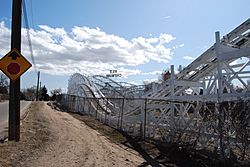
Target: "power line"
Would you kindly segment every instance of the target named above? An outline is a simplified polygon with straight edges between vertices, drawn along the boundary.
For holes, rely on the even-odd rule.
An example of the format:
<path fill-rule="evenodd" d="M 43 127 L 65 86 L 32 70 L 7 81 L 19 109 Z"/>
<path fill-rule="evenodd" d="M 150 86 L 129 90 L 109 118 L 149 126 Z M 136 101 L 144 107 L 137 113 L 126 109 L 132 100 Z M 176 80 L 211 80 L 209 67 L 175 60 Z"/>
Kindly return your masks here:
<path fill-rule="evenodd" d="M 32 27 L 34 27 L 34 23 L 33 10 L 33 2 L 32 1 L 34 0 L 30 0 L 30 4 L 31 16 L 31 23 Z"/>
<path fill-rule="evenodd" d="M 24 18 L 25 26 L 27 34 L 29 48 L 31 56 L 32 62 L 34 65 L 35 70 L 37 73 L 37 70 L 35 60 L 33 53 L 32 43 L 31 41 L 29 29 L 29 25 L 28 20 L 27 13 L 25 0 L 23 0 L 23 5 L 22 3 Z"/>

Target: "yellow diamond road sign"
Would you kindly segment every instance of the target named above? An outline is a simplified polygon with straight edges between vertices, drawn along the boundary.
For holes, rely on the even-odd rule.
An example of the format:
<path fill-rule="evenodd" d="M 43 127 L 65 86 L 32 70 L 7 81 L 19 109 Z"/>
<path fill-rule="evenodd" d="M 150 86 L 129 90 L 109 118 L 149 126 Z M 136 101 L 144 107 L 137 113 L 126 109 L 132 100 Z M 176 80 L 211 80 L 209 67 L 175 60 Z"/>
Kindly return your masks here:
<path fill-rule="evenodd" d="M 0 61 L 0 68 L 10 79 L 14 81 L 20 77 L 20 76 L 32 66 L 16 49 L 13 49 L 3 57 Z"/>

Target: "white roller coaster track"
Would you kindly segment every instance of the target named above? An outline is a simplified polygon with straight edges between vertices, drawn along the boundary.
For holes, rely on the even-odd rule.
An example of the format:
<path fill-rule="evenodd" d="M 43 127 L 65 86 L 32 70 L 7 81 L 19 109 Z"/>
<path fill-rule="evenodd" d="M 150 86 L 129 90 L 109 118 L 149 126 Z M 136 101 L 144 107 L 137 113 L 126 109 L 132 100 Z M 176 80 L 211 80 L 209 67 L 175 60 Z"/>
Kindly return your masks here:
<path fill-rule="evenodd" d="M 128 98 L 135 97 L 134 101 L 129 99 L 125 106 L 124 111 L 125 123 L 139 122 L 143 123 L 147 122 L 147 130 L 149 136 L 154 136 L 163 128 L 166 136 L 170 136 L 176 133 L 188 133 L 200 135 L 200 143 L 206 144 L 219 138 L 219 134 L 217 129 L 218 125 L 218 119 L 209 119 L 204 122 L 204 115 L 215 115 L 221 112 L 210 108 L 208 103 L 218 103 L 229 102 L 237 100 L 241 100 L 245 101 L 250 100 L 250 36 L 250 18 L 221 39 L 216 31 L 216 42 L 207 50 L 185 68 L 177 74 L 174 74 L 174 67 L 171 65 L 171 76 L 169 80 L 163 82 L 154 89 L 142 92 L 142 87 L 126 84 L 121 84 L 114 81 L 109 78 L 102 76 L 97 76 L 87 77 L 80 74 L 75 74 L 70 78 L 68 86 L 68 94 L 77 96 L 103 99 L 97 101 L 105 112 L 110 114 L 110 120 L 116 122 L 118 118 L 118 108 L 115 100 L 111 100 L 110 97 L 115 98 Z M 136 98 L 147 98 L 147 120 L 143 116 L 143 102 Z M 229 138 L 235 140 L 236 129 L 231 127 Z M 235 85 L 241 86 L 241 90 L 235 90 Z M 91 103 L 94 107 L 97 104 Z"/>

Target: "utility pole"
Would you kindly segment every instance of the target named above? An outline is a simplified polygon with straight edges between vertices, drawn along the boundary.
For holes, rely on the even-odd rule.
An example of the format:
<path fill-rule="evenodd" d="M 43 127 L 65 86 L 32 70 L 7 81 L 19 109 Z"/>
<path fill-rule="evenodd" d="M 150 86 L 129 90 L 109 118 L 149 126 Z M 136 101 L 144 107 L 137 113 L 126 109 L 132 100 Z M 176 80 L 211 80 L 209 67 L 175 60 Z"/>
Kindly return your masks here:
<path fill-rule="evenodd" d="M 37 83 L 36 96 L 36 101 L 40 100 L 39 99 L 38 97 L 39 95 L 38 96 L 39 92 L 39 81 L 40 75 L 40 71 L 38 71 L 38 76 Z"/>
<path fill-rule="evenodd" d="M 9 102 L 9 121 L 8 140 L 15 140 L 17 143 L 20 139 L 20 97 L 19 99 L 20 93 L 20 79 L 13 81 L 10 78 L 10 83 Z M 22 7 L 22 0 L 13 0 L 12 9 L 12 22 L 11 41 L 11 49 L 16 49 L 20 54 L 21 52 L 21 27 Z"/>

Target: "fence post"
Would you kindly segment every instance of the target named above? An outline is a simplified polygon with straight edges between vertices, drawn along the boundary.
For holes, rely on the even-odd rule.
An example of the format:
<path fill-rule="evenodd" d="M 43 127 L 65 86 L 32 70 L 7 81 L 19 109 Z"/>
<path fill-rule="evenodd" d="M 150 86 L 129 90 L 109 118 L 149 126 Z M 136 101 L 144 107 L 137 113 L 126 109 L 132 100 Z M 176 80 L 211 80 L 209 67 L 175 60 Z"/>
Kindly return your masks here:
<path fill-rule="evenodd" d="M 99 98 L 97 98 L 97 109 L 95 113 L 95 118 L 98 119 L 97 116 L 97 115 L 99 108 Z"/>
<path fill-rule="evenodd" d="M 104 123 L 105 118 L 104 113 L 104 106 L 102 105 L 100 117 L 100 122 Z M 105 101 L 103 97 L 102 102 L 105 106 Z"/>
<path fill-rule="evenodd" d="M 111 126 L 111 109 L 110 108 L 112 107 L 110 106 L 109 110 L 110 110 L 110 113 L 108 115 L 108 125 Z M 106 110 L 108 110 L 108 107 L 106 107 Z M 110 101 L 111 101 L 111 99 L 107 100 Z"/>
<path fill-rule="evenodd" d="M 84 108 L 85 102 L 83 97 L 81 97 L 81 111 L 84 115 L 85 113 Z"/>
<path fill-rule="evenodd" d="M 69 111 L 70 110 L 70 106 L 71 102 L 70 103 L 71 98 L 70 94 L 67 99 L 68 103 L 67 111 L 68 110 Z"/>
<path fill-rule="evenodd" d="M 120 130 L 123 130 L 123 117 L 124 107 L 125 99 L 123 97 L 122 106 L 121 116 L 120 120 L 121 118 L 120 125 Z"/>
<path fill-rule="evenodd" d="M 223 159 L 225 159 L 225 155 L 224 150 L 225 152 L 224 144 L 223 129 L 223 120 L 222 120 L 224 117 L 222 111 L 221 103 L 217 102 L 219 103 L 216 103 L 216 108 L 218 116 L 218 121 L 219 137 L 220 153 Z"/>
<path fill-rule="evenodd" d="M 100 118 L 100 122 L 103 123 L 104 121 L 103 115 L 104 109 L 103 105 L 101 105 L 102 107 L 101 106 Z M 103 98 L 101 103 L 105 104 L 104 98 Z"/>
<path fill-rule="evenodd" d="M 142 138 L 145 139 L 146 125 L 146 117 L 147 103 L 147 99 L 144 99 L 144 109 L 142 106 L 141 111 L 142 116 L 141 114 L 142 118 L 141 126 L 142 130 L 141 128 Z"/>
<path fill-rule="evenodd" d="M 69 99 L 69 105 L 70 103 L 69 108 L 70 112 L 72 109 L 73 98 L 72 94 Z"/>
<path fill-rule="evenodd" d="M 66 98 L 67 106 L 66 110 L 69 110 L 69 106 L 70 104 L 69 99 L 69 95 L 67 95 L 67 100 Z"/>
<path fill-rule="evenodd" d="M 147 117 L 147 113 L 146 115 L 147 109 L 147 99 L 145 99 L 144 108 L 144 131 L 143 135 L 144 133 L 143 139 L 145 139 L 146 133 Z"/>
<path fill-rule="evenodd" d="M 67 111 L 69 111 L 70 107 L 70 95 L 68 95 L 67 98 Z"/>
<path fill-rule="evenodd" d="M 85 109 L 85 97 L 82 97 L 82 101 L 83 107 L 82 105 L 83 111 L 83 113 L 86 114 Z"/>
<path fill-rule="evenodd" d="M 81 98 L 82 97 L 78 96 L 78 112 L 81 113 L 82 113 L 81 108 L 81 104 L 82 100 L 81 102 Z"/>
<path fill-rule="evenodd" d="M 217 59 L 217 78 L 218 82 L 217 97 L 216 109 L 219 116 L 218 124 L 219 128 L 220 138 L 220 152 L 223 159 L 225 160 L 224 146 L 223 131 L 223 125 L 222 116 L 223 116 L 221 104 L 222 101 L 221 100 L 223 92 L 222 79 L 223 78 L 222 71 L 222 65 L 220 60 L 219 60 L 221 52 L 220 35 L 219 31 L 215 32 L 215 37 L 216 41 L 215 46 L 215 52 Z"/>
<path fill-rule="evenodd" d="M 75 96 L 72 96 L 71 111 L 71 113 L 73 109 L 74 111 L 75 98 Z"/>
<path fill-rule="evenodd" d="M 91 98 L 88 97 L 88 111 L 89 115 L 92 115 L 91 108 Z"/>
<path fill-rule="evenodd" d="M 70 95 L 69 98 L 69 105 L 68 109 L 70 112 L 71 108 L 71 105 L 72 101 L 71 103 L 72 99 L 72 95 Z"/>
<path fill-rule="evenodd" d="M 120 108 L 118 112 L 120 112 L 118 114 L 117 125 L 117 129 L 119 129 L 120 119 L 121 115 L 121 111 Z"/>
<path fill-rule="evenodd" d="M 73 108 L 73 112 L 76 112 L 77 99 L 77 96 L 75 94 L 74 99 Z"/>
<path fill-rule="evenodd" d="M 79 112 L 80 109 L 79 108 L 79 103 L 80 101 L 79 96 L 76 96 L 76 100 L 75 109 L 78 114 Z"/>
<path fill-rule="evenodd" d="M 64 109 L 67 110 L 68 106 L 68 95 L 63 95 L 65 96 L 64 100 L 65 100 L 64 106 L 65 104 Z"/>
<path fill-rule="evenodd" d="M 104 113 L 105 115 L 104 120 L 104 124 L 108 124 L 105 122 L 107 122 L 106 120 L 107 114 L 107 110 L 108 100 L 106 98 L 105 108 Z M 105 112 L 105 110 L 106 110 L 106 111 Z"/>

